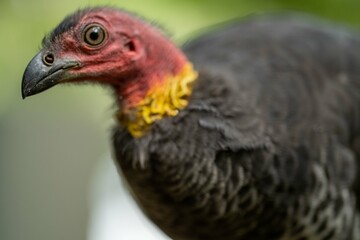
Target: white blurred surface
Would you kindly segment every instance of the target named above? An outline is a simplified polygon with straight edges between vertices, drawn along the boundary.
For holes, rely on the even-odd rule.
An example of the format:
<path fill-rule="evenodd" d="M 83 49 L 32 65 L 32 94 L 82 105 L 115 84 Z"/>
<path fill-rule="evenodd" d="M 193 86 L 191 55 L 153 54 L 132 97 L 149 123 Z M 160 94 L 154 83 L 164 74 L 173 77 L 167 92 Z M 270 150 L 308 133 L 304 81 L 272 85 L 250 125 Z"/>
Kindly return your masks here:
<path fill-rule="evenodd" d="M 93 182 L 91 187 L 90 206 L 90 220 L 88 230 L 88 240 L 164 240 L 169 239 L 148 220 L 146 218 L 138 207 L 121 181 L 114 164 L 110 156 L 105 156 L 99 163 L 95 171 Z"/>

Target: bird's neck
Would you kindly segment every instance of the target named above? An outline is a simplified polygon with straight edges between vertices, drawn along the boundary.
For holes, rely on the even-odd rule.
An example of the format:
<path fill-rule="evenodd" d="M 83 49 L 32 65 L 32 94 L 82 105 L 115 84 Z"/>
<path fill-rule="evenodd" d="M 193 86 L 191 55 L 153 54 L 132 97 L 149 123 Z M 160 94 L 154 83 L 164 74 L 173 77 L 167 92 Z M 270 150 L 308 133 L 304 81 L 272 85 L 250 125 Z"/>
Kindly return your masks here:
<path fill-rule="evenodd" d="M 135 80 L 133 85 L 128 85 L 126 89 L 122 89 L 121 92 L 122 99 L 120 109 L 116 116 L 120 123 L 128 129 L 132 136 L 137 138 L 143 136 L 149 128 L 155 121 L 168 117 L 177 115 L 179 111 L 187 106 L 189 98 L 192 92 L 192 86 L 197 77 L 197 73 L 193 68 L 192 64 L 186 61 L 176 70 L 158 74 L 162 72 L 160 71 L 150 77 L 153 79 L 149 79 L 149 75 L 144 74 L 146 76 Z"/>

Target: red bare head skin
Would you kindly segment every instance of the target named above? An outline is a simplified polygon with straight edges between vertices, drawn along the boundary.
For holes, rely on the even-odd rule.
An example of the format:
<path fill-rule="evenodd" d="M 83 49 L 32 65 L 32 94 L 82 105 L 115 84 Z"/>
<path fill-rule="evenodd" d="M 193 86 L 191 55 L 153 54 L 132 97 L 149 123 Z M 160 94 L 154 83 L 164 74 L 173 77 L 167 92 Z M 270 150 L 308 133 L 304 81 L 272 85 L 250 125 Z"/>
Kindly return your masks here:
<path fill-rule="evenodd" d="M 22 87 L 22 94 L 23 98 L 42 92 L 60 83 L 69 82 L 94 82 L 109 85 L 114 89 L 119 107 L 117 117 L 120 123 L 125 126 L 134 137 L 141 137 L 154 122 L 163 118 L 175 116 L 179 111 L 187 106 L 189 98 L 192 92 L 192 84 L 197 78 L 197 73 L 184 55 L 158 28 L 127 12 L 106 7 L 99 7 L 80 10 L 65 18 L 43 41 L 43 48 L 35 55 L 26 68 L 23 76 Z"/>
<path fill-rule="evenodd" d="M 81 81 L 88 81 L 102 83 L 111 85 L 115 90 L 119 103 L 123 108 L 135 106 L 144 97 L 151 86 L 160 83 L 167 75 L 176 75 L 183 67 L 188 62 L 183 53 L 156 27 L 127 12 L 105 7 L 82 10 L 65 19 L 51 35 L 44 39 L 44 48 L 53 54 L 55 58 L 68 59 L 74 59 L 79 63 L 78 67 L 73 68 L 68 71 L 72 77 L 68 81 L 80 82 Z M 103 42 L 96 46 L 92 46 L 87 43 L 84 36 L 86 35 L 85 31 L 92 25 L 102 28 L 105 34 Z"/>

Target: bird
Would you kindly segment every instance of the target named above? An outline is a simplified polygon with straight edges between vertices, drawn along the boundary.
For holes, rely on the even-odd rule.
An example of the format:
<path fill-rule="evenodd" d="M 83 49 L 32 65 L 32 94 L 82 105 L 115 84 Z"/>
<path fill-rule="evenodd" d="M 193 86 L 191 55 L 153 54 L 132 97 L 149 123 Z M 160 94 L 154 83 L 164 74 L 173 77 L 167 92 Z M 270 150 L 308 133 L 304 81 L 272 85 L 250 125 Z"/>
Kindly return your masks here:
<path fill-rule="evenodd" d="M 303 14 L 281 13 L 256 14 L 217 26 L 192 38 L 182 46 L 175 44 L 163 28 L 131 12 L 113 7 L 99 6 L 80 9 L 69 15 L 50 33 L 45 36 L 40 50 L 27 65 L 22 80 L 22 98 L 34 95 L 60 84 L 90 83 L 106 86 L 116 102 L 115 123 L 112 135 L 114 161 L 120 175 L 124 179 L 133 198 L 148 218 L 172 239 L 181 240 L 217 239 L 286 240 L 322 239 L 360 240 L 360 36 L 356 30 Z"/>

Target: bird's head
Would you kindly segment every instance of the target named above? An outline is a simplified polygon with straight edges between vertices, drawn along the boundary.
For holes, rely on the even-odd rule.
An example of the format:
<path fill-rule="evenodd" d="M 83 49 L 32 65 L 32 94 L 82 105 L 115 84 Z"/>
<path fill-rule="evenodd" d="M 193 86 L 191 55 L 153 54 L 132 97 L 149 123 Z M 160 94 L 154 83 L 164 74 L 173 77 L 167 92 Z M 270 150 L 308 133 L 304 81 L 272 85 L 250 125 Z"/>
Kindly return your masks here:
<path fill-rule="evenodd" d="M 121 122 L 126 125 L 134 137 L 142 136 L 146 129 L 155 121 L 163 117 L 175 115 L 178 110 L 186 106 L 191 90 L 191 82 L 196 79 L 196 73 L 185 56 L 158 28 L 134 15 L 124 11 L 106 7 L 98 7 L 80 10 L 67 17 L 48 35 L 44 38 L 41 49 L 28 64 L 23 77 L 22 86 L 22 94 L 23 98 L 42 92 L 60 83 L 83 82 L 95 82 L 111 86 L 114 90 L 120 110 L 118 116 Z"/>

